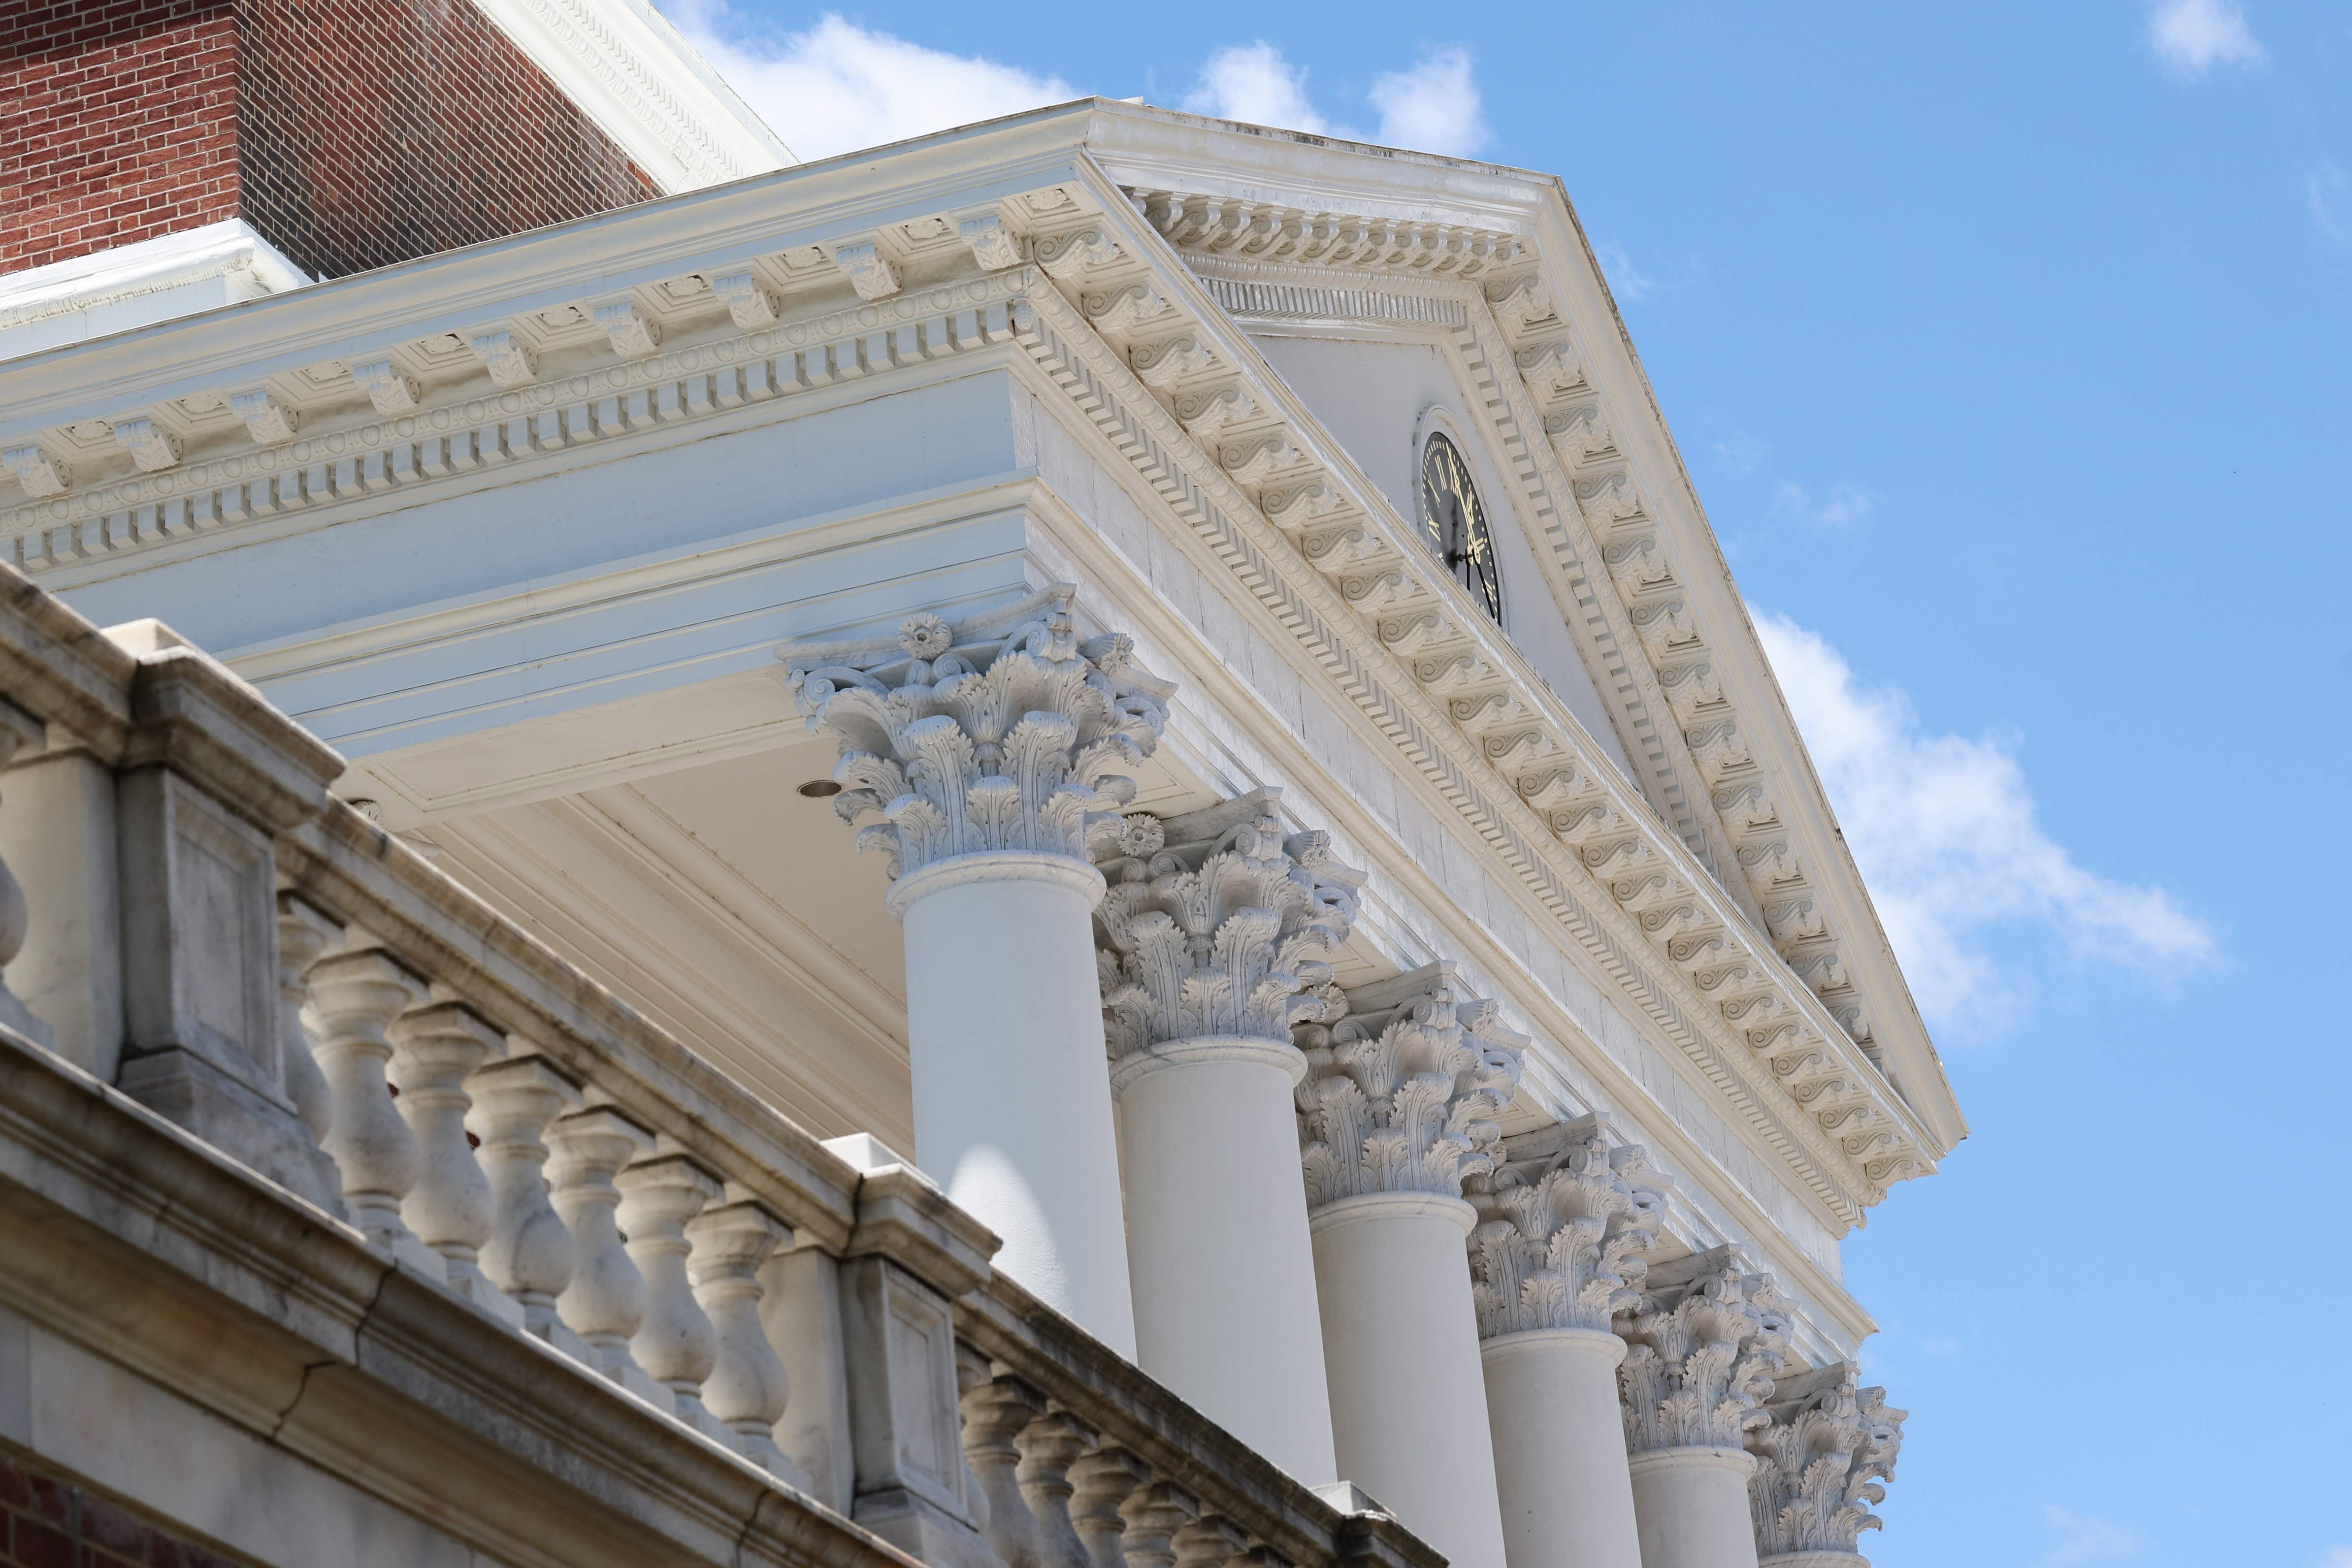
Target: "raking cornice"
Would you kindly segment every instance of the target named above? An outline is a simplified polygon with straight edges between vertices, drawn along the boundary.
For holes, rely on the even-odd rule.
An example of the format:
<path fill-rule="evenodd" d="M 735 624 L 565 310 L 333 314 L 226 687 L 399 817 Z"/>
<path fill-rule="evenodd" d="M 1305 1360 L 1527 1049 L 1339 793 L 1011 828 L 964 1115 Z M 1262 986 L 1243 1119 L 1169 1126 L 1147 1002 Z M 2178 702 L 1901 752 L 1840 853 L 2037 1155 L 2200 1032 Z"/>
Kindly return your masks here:
<path fill-rule="evenodd" d="M 1034 290 L 1040 361 L 1150 481 L 1428 776 L 1605 969 L 1799 1172 L 1843 1223 L 1853 1224 L 1891 1181 L 1932 1168 L 1931 1139 L 1826 1011 L 1764 946 L 1687 848 L 1664 830 L 1574 719 L 1414 541 L 1408 528 L 1189 277 L 1146 274 L 1138 257 L 1150 242 L 1108 215 L 1090 267 L 1066 269 L 1055 296 Z M 1139 287 L 1160 298 L 1125 348 L 1097 331 L 1066 293 L 1107 317 Z M 1591 866 L 1546 818 L 1549 810 L 1608 841 L 1626 865 Z M 1164 385 L 1174 413 L 1151 395 L 1151 373 L 1179 358 L 1186 368 Z M 1255 474 L 1255 497 L 1236 479 L 1272 446 L 1287 455 Z M 1212 410 L 1234 410 L 1236 392 L 1252 412 L 1201 429 Z"/>

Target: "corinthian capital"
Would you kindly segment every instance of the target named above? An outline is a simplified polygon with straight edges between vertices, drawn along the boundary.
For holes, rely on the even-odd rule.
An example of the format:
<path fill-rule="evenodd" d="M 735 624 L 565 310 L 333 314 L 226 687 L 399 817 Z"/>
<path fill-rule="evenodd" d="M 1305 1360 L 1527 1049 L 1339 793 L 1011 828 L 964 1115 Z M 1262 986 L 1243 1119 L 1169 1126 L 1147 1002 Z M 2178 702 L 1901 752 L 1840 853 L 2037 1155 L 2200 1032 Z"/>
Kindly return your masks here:
<path fill-rule="evenodd" d="M 1664 1201 L 1650 1186 L 1646 1151 L 1637 1145 L 1611 1148 L 1599 1117 L 1587 1117 L 1507 1141 L 1502 1162 L 1489 1174 L 1469 1179 L 1467 1193 L 1482 1220 L 1470 1239 L 1470 1257 L 1481 1338 L 1545 1329 L 1574 1328 L 1608 1333 L 1615 1317 L 1637 1308 L 1647 1269 L 1643 1255 L 1654 1245 Z"/>
<path fill-rule="evenodd" d="M 877 811 L 886 820 L 860 829 L 858 845 L 887 850 L 894 878 L 958 856 L 1008 850 L 1056 854 L 1084 862 L 1090 835 L 1115 830 L 1135 787 L 1128 774 L 1157 747 L 1173 686 L 1138 669 L 1125 636 L 1076 637 L 1071 617 L 1072 588 L 1062 585 L 995 612 L 954 624 L 929 612 L 907 619 L 896 637 L 780 648 L 812 732 L 830 731 L 838 742 L 836 812 L 847 822 Z"/>
<path fill-rule="evenodd" d="M 1883 1387 L 1858 1387 L 1858 1369 L 1853 1363 L 1839 1363 L 1780 1381 L 1768 1407 L 1769 1424 L 1748 1432 L 1746 1445 L 1759 1461 L 1749 1483 L 1759 1552 L 1762 1559 L 1812 1553 L 1856 1553 L 1859 1531 L 1882 1526 L 1870 1507 L 1885 1500 L 1883 1481 L 1892 1479 L 1906 1412 L 1886 1406 Z"/>
<path fill-rule="evenodd" d="M 1197 812 L 1162 819 L 1140 812 L 1126 817 L 1116 837 L 1097 843 L 1095 859 L 1110 885 L 1097 912 L 1097 952 L 1107 1036 L 1115 1062 L 1173 1043 L 1213 1038 L 1269 1040 L 1288 1052 L 1293 1025 L 1323 1016 L 1328 1005 L 1308 989 L 1329 986 L 1332 971 L 1320 958 L 1348 937 L 1363 873 L 1338 864 L 1323 832 L 1283 834 L 1277 812 L 1280 792 L 1268 788 Z"/>
<path fill-rule="evenodd" d="M 1516 1092 L 1526 1039 L 1502 1028 L 1494 1003 L 1469 998 L 1449 963 L 1439 963 L 1392 980 L 1343 991 L 1328 988 L 1326 1019 L 1302 1026 L 1294 1036 L 1307 1058 L 1307 1071 L 1297 1092 L 1308 1207 L 1370 1193 L 1416 1192 L 1459 1197 L 1464 1177 L 1491 1169 L 1501 1139 L 1495 1119 Z"/>
<path fill-rule="evenodd" d="M 1769 1419 L 1762 1406 L 1773 1390 L 1773 1375 L 1781 1365 L 1789 1329 L 1769 1276 L 1744 1270 L 1733 1249 L 1727 1247 L 1650 1270 L 1647 1291 L 1613 1325 L 1630 1346 L 1619 1375 L 1629 1452 L 1691 1447 L 1740 1448 L 1746 1432 Z"/>

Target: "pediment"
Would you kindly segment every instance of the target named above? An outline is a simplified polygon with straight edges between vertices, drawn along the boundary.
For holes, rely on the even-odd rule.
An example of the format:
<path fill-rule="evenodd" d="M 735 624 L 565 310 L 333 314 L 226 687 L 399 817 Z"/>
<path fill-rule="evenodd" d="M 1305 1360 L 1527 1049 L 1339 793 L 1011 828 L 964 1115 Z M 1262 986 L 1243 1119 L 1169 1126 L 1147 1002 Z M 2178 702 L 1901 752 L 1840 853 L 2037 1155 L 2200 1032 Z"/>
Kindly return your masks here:
<path fill-rule="evenodd" d="M 1410 379 L 1406 343 L 1433 347 L 1556 606 L 1568 649 L 1542 646 L 1555 626 L 1524 609 L 1507 631 L 1650 803 L 1856 1041 L 1948 1138 L 1964 1134 L 1948 1087 L 1612 300 L 1558 181 L 1523 172 L 1236 128 L 1210 145 L 1122 122 L 1097 152 L 1154 228 L 1409 519 L 1413 500 L 1397 495 L 1397 395 L 1373 383 L 1383 369 Z"/>

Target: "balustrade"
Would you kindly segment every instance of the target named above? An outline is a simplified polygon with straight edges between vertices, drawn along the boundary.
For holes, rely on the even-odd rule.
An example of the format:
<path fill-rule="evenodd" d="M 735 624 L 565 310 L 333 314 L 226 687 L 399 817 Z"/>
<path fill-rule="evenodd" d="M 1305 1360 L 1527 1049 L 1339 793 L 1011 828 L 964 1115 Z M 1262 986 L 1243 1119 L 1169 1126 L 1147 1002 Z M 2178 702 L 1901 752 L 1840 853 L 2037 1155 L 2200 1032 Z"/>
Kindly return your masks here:
<path fill-rule="evenodd" d="M 154 888 L 161 904 L 121 926 L 152 946 L 131 955 L 101 920 L 86 854 L 28 855 L 21 922 L 0 874 L 0 957 L 52 894 L 90 940 L 42 946 L 37 995 L 72 1008 L 69 1040 L 0 990 L 0 1050 L 48 1054 L 119 1082 L 194 1135 L 272 1180 L 302 1218 L 393 1260 L 429 1301 L 448 1301 L 470 1336 L 509 1334 L 529 1366 L 574 1367 L 596 1400 L 638 1398 L 695 1453 L 821 1502 L 936 1568 L 1333 1568 L 1344 1562 L 1436 1568 L 1433 1552 L 1349 1490 L 1327 1500 L 1192 1410 L 1123 1357 L 989 1265 L 996 1239 L 923 1175 L 867 1137 L 819 1142 L 643 1019 L 373 822 L 322 791 L 341 762 L 217 665 L 152 623 L 114 640 L 0 569 L 0 747 L 36 747 L 19 762 L 142 775 L 113 820 L 89 789 L 27 791 L 74 821 L 6 822 L 8 852 L 51 829 L 86 849 L 101 827 L 126 888 Z M 192 845 L 215 849 L 235 873 L 212 885 Z M 226 989 L 182 987 L 208 965 L 226 966 Z"/>

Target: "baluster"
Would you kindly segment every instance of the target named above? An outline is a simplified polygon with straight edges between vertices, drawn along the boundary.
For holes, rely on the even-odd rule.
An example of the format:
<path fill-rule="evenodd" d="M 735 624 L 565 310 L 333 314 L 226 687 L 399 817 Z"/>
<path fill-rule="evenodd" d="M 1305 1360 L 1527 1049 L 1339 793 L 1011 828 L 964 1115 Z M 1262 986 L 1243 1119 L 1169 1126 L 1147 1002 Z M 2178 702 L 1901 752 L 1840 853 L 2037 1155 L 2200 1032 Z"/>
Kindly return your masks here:
<path fill-rule="evenodd" d="M 1097 1435 L 1093 1428 L 1067 1411 L 1053 1410 L 1024 1427 L 1014 1442 L 1022 1458 L 1016 1474 L 1019 1489 L 1037 1523 L 1040 1561 L 1045 1568 L 1090 1568 L 1092 1556 L 1075 1528 L 1070 1506 L 1074 1489 L 1069 1474 L 1075 1462 L 1095 1446 Z"/>
<path fill-rule="evenodd" d="M 1077 1460 L 1071 1468 L 1070 1478 L 1074 1491 L 1070 1508 L 1072 1523 L 1087 1549 L 1094 1568 L 1126 1568 L 1121 1548 L 1126 1521 L 1120 1510 L 1133 1493 L 1151 1481 L 1150 1468 L 1138 1457 L 1117 1446 L 1105 1446 Z"/>
<path fill-rule="evenodd" d="M 1118 1510 L 1126 1526 L 1119 1543 L 1125 1568 L 1175 1568 L 1177 1554 L 1171 1542 L 1176 1533 L 1200 1519 L 1202 1503 L 1191 1492 L 1174 1483 L 1162 1481 L 1143 1486 L 1132 1493 Z"/>
<path fill-rule="evenodd" d="M 958 1448 L 963 1469 L 962 1490 L 971 1523 L 984 1542 L 990 1538 L 992 1521 L 991 1500 L 981 1485 L 970 1458 L 968 1442 L 962 1440 L 964 1434 L 962 1400 L 992 1376 L 988 1360 L 975 1350 L 960 1340 L 953 1343 L 954 1374 L 958 1405 L 956 1419 L 960 1439 Z"/>
<path fill-rule="evenodd" d="M 23 888 L 4 860 L 0 858 L 0 972 L 19 956 L 30 933 L 30 909 Z M 55 1044 L 55 1031 L 10 990 L 4 977 L 0 979 L 0 1024 L 36 1044 L 47 1048 Z M 46 730 L 40 720 L 0 698 L 0 768 L 5 768 L 26 739 L 39 737 Z"/>
<path fill-rule="evenodd" d="M 646 1319 L 629 1343 L 638 1364 L 669 1391 L 672 1408 L 680 1419 L 728 1442 L 733 1435 L 709 1416 L 700 1399 L 700 1389 L 717 1358 L 717 1332 L 693 1293 L 686 1262 L 690 1250 L 684 1226 L 723 1192 L 720 1184 L 683 1155 L 669 1155 L 633 1163 L 616 1177 L 622 1197 L 617 1220 L 627 1237 L 626 1249 L 646 1281 Z"/>
<path fill-rule="evenodd" d="M 520 1328 L 524 1324 L 523 1308 L 486 1278 L 478 1264 L 479 1249 L 491 1236 L 494 1207 L 492 1189 L 467 1139 L 466 1117 L 472 1102 L 463 1084 L 487 1060 L 504 1053 L 504 1034 L 460 1002 L 442 1002 L 416 1008 L 397 1017 L 387 1030 L 394 1046 L 393 1074 L 401 1093 L 397 1103 L 418 1143 L 420 1161 L 417 1179 L 401 1206 L 404 1220 L 444 1260 L 446 1279 L 454 1291 Z"/>
<path fill-rule="evenodd" d="M 425 983 L 380 950 L 371 949 L 321 957 L 306 972 L 320 1034 L 313 1051 L 329 1082 L 333 1106 L 331 1127 L 323 1145 L 341 1173 L 344 1203 L 352 1222 L 372 1241 L 436 1278 L 445 1278 L 442 1260 L 402 1221 L 403 1202 L 418 1176 L 419 1155 L 415 1137 L 395 1103 L 384 1071 L 394 1051 L 384 1033 L 388 1023 L 425 990 Z"/>
<path fill-rule="evenodd" d="M 1195 1520 L 1176 1531 L 1171 1542 L 1174 1553 L 1175 1568 L 1226 1568 L 1248 1550 L 1249 1542 L 1245 1532 L 1223 1516 L 1212 1515 Z"/>
<path fill-rule="evenodd" d="M 310 996 L 305 972 L 331 947 L 341 944 L 341 924 L 297 896 L 283 890 L 277 894 L 282 1081 L 298 1115 L 323 1147 L 333 1124 L 333 1094 L 314 1055 L 314 1047 L 303 1016 Z"/>
<path fill-rule="evenodd" d="M 707 1208 L 684 1227 L 691 1249 L 688 1269 L 695 1297 L 708 1316 L 717 1335 L 717 1360 L 701 1385 L 701 1397 L 710 1415 L 734 1433 L 738 1448 L 749 1458 L 803 1491 L 811 1490 L 808 1475 L 778 1448 L 773 1432 L 789 1405 L 788 1372 L 762 1328 L 759 1311 L 763 1291 L 757 1273 L 770 1256 L 792 1240 L 792 1229 L 753 1201 Z"/>
<path fill-rule="evenodd" d="M 560 1319 L 556 1301 L 572 1279 L 576 1254 L 572 1237 L 550 1200 L 545 1167 L 551 1152 L 542 1139 L 551 1121 L 579 1097 L 577 1088 L 540 1056 L 523 1055 L 488 1063 L 466 1082 L 474 1103 L 466 1125 L 479 1140 L 478 1160 L 493 1195 L 490 1235 L 478 1260 L 482 1272 L 520 1307 L 525 1330 L 579 1355 L 584 1349 Z"/>
<path fill-rule="evenodd" d="M 598 1106 L 560 1116 L 551 1127 L 552 1202 L 575 1242 L 573 1276 L 556 1301 L 560 1316 L 584 1343 L 590 1365 L 662 1409 L 670 1407 L 670 1395 L 636 1364 L 629 1346 L 646 1315 L 646 1282 L 622 1241 L 614 1213 L 622 1197 L 615 1176 L 633 1157 L 653 1147 L 653 1135 L 608 1107 Z"/>
<path fill-rule="evenodd" d="M 988 1521 L 983 1534 L 1008 1568 L 1045 1568 L 1038 1521 L 1023 1494 L 1016 1475 L 1023 1457 L 1017 1441 L 1019 1434 L 1045 1412 L 1046 1397 L 1040 1390 L 1010 1374 L 987 1378 L 984 1364 L 961 1398 L 964 1451 L 980 1493 L 988 1505 Z"/>

